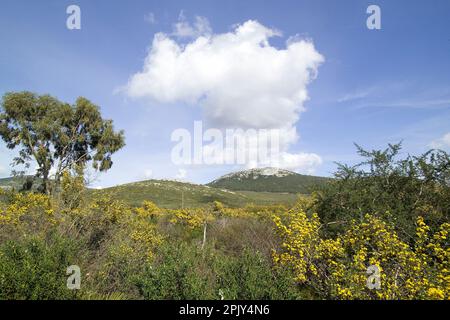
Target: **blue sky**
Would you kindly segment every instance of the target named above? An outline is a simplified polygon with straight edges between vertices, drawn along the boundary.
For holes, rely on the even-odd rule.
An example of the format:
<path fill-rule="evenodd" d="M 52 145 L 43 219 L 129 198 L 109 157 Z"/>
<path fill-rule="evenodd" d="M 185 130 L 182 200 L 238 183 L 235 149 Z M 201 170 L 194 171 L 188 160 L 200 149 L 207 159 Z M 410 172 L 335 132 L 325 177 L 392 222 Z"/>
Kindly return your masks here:
<path fill-rule="evenodd" d="M 445 1 L 252 1 L 40 1 L 15 1 L 3 0 L 0 12 L 0 93 L 25 90 L 50 94 L 71 103 L 79 96 L 84 96 L 100 106 L 104 117 L 113 119 L 116 129 L 125 129 L 127 146 L 113 157 L 114 165 L 109 172 L 96 176 L 95 186 L 106 186 L 149 178 L 174 178 L 182 173 L 183 179 L 202 184 L 237 168 L 228 166 L 177 166 L 171 162 L 170 154 L 174 144 L 169 137 L 176 128 L 192 128 L 194 120 L 203 120 L 202 108 L 180 101 L 163 102 L 132 97 L 123 90 L 132 76 L 141 71 L 156 33 L 162 33 L 182 45 L 195 40 L 178 38 L 174 35 L 174 25 L 181 20 L 192 25 L 197 17 L 207 18 L 212 34 L 216 35 L 233 32 L 236 25 L 252 20 L 272 30 L 279 30 L 283 35 L 270 38 L 270 47 L 281 50 L 285 48 L 287 38 L 295 36 L 312 41 L 315 49 L 325 59 L 318 68 L 318 76 L 307 85 L 309 99 L 303 105 L 305 109 L 294 124 L 299 139 L 289 145 L 289 151 L 319 155 L 323 162 L 314 168 L 314 174 L 328 176 L 335 170 L 334 161 L 356 162 L 354 141 L 369 148 L 381 148 L 390 142 L 404 141 L 404 153 L 422 153 L 432 146 L 450 149 L 450 116 L 450 1 Z M 81 30 L 67 30 L 66 25 L 66 7 L 76 3 L 81 9 Z M 381 7 L 381 30 L 369 30 L 366 26 L 367 8 L 371 3 Z M 0 141 L 0 177 L 8 176 L 14 151 L 9 151 Z"/>

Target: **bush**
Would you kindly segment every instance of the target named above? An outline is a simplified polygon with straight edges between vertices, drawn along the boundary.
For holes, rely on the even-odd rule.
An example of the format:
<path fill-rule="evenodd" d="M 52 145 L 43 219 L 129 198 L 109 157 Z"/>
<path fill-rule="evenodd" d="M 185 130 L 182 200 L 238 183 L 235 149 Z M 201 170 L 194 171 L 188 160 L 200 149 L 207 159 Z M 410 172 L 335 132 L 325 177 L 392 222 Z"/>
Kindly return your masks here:
<path fill-rule="evenodd" d="M 417 220 L 414 245 L 402 242 L 391 225 L 374 216 L 365 215 L 362 221 L 353 221 L 346 231 L 333 238 L 324 238 L 320 231 L 322 226 L 317 215 L 308 218 L 304 212 L 298 211 L 286 219 L 274 218 L 278 233 L 282 241 L 281 248 L 274 255 L 274 261 L 281 266 L 292 268 L 297 282 L 307 285 L 315 290 L 320 297 L 331 299 L 450 299 L 450 272 L 448 268 L 450 261 L 450 251 L 448 247 L 448 238 L 450 231 L 450 223 L 445 223 L 440 226 L 438 232 L 431 234 L 430 229 L 419 216 Z M 375 266 L 379 271 L 380 288 L 373 290 L 367 287 L 368 275 L 368 266 Z"/>
<path fill-rule="evenodd" d="M 208 207 L 173 210 L 161 209 L 151 202 L 144 202 L 141 207 L 133 208 L 121 201 L 107 196 L 85 197 L 90 192 L 84 189 L 82 175 L 64 174 L 60 194 L 54 197 L 31 192 L 0 191 L 0 299 L 300 299 L 304 298 L 353 299 L 444 299 L 450 297 L 450 253 L 448 244 L 450 196 L 449 156 L 440 150 L 398 161 L 394 159 L 400 149 L 395 145 L 383 151 L 358 151 L 368 160 L 356 167 L 341 166 L 334 181 L 311 197 L 303 197 L 289 210 L 281 206 L 249 206 L 242 208 L 228 208 L 217 202 Z M 83 269 L 81 290 L 74 292 L 66 288 L 66 268 L 74 263 Z M 369 265 L 377 266 L 381 273 L 381 290 L 368 290 L 366 270 Z"/>
<path fill-rule="evenodd" d="M 67 288 L 67 281 L 66 268 L 71 265 L 76 265 L 80 264 L 79 256 L 77 256 L 78 249 L 77 244 L 69 240 L 55 236 L 46 241 L 39 238 L 24 239 L 21 241 L 8 241 L 0 246 L 0 299 L 71 299 L 76 298 L 77 293 Z"/>
<path fill-rule="evenodd" d="M 265 259 L 262 255 L 249 249 L 245 249 L 240 256 L 236 257 L 226 255 L 210 247 L 202 250 L 195 246 L 183 243 L 163 245 L 158 261 L 154 264 L 147 265 L 144 273 L 136 278 L 136 283 L 142 295 L 147 299 L 293 299 L 301 297 L 299 287 L 294 283 L 292 275 L 285 269 L 272 269 L 270 260 Z"/>
<path fill-rule="evenodd" d="M 353 219 L 363 220 L 365 213 L 371 213 L 394 225 L 401 238 L 406 241 L 411 240 L 415 230 L 415 222 L 418 216 L 422 216 L 429 225 L 434 229 L 444 222 L 449 222 L 450 214 L 450 157 L 446 152 L 438 150 L 431 150 L 420 156 L 408 156 L 403 159 L 398 159 L 402 144 L 389 145 L 385 150 L 377 150 L 367 151 L 358 146 L 358 154 L 364 158 L 362 162 L 354 166 L 340 164 L 334 180 L 314 193 L 315 204 L 312 210 L 318 213 L 327 231 L 331 234 L 336 234 L 343 231 L 348 223 Z"/>
<path fill-rule="evenodd" d="M 264 300 L 297 299 L 305 297 L 299 286 L 294 282 L 292 273 L 287 268 L 272 268 L 272 263 L 257 251 L 245 248 L 240 256 L 237 257 L 223 256 L 215 261 L 216 277 L 219 290 L 224 299 L 253 300 Z"/>
<path fill-rule="evenodd" d="M 251 248 L 254 252 L 257 251 L 264 255 L 264 258 L 270 258 L 272 250 L 276 244 L 276 240 L 273 233 L 273 226 L 271 222 L 253 217 L 234 217 L 230 218 L 221 218 L 216 221 L 210 226 L 208 236 L 209 241 L 213 243 L 216 248 L 232 256 L 239 256 L 245 248 Z"/>
<path fill-rule="evenodd" d="M 209 250 L 205 253 L 194 246 L 182 242 L 178 243 L 167 243 L 161 247 L 158 254 L 158 258 L 156 262 L 145 266 L 145 271 L 142 275 L 138 276 L 135 280 L 140 292 L 145 299 L 211 299 L 218 298 L 218 292 L 214 283 L 214 276 L 211 269 L 211 261 L 215 258 Z"/>

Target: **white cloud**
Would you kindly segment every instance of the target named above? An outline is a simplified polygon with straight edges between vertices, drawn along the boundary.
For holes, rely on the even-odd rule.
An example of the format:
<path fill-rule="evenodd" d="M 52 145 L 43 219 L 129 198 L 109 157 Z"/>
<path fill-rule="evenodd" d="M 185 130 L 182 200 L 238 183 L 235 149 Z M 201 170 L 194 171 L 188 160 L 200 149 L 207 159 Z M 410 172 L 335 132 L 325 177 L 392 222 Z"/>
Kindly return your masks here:
<path fill-rule="evenodd" d="M 150 179 L 153 175 L 153 171 L 151 169 L 148 169 L 144 170 L 144 176 L 146 179 Z"/>
<path fill-rule="evenodd" d="M 255 21 L 247 21 L 232 32 L 208 36 L 200 36 L 183 47 L 164 33 L 157 33 L 154 38 L 152 48 L 146 59 L 143 70 L 131 77 L 127 87 L 127 93 L 132 97 L 149 97 L 160 102 L 175 102 L 179 101 L 202 105 L 208 120 L 217 124 L 234 127 L 253 128 L 277 128 L 294 124 L 298 119 L 299 112 L 304 110 L 303 104 L 308 98 L 306 86 L 314 77 L 323 58 L 316 50 L 310 41 L 301 40 L 290 42 L 286 49 L 278 49 L 268 44 L 268 39 L 276 35 L 276 31 L 268 28 Z"/>
<path fill-rule="evenodd" d="M 207 36 L 212 34 L 212 30 L 210 26 L 209 21 L 205 17 L 197 16 L 195 17 L 195 21 L 192 26 L 185 16 L 182 10 L 179 15 L 178 22 L 173 25 L 173 30 L 172 35 L 179 38 L 193 38 L 203 36 Z"/>
<path fill-rule="evenodd" d="M 353 103 L 357 109 L 373 107 L 394 108 L 409 108 L 414 109 L 437 108 L 447 108 L 450 104 L 449 90 L 445 88 L 438 88 L 434 90 L 424 90 L 424 88 L 407 82 L 392 82 L 382 85 L 378 84 L 352 91 L 345 94 L 335 100 L 339 103 Z"/>
<path fill-rule="evenodd" d="M 308 174 L 313 174 L 316 167 L 322 164 L 322 160 L 320 156 L 314 153 L 303 153 L 293 154 L 286 152 L 281 152 L 277 158 L 271 163 L 269 163 L 269 166 L 274 167 L 284 168 L 297 171 Z"/>
<path fill-rule="evenodd" d="M 432 99 L 428 100 L 400 100 L 383 102 L 365 103 L 357 107 L 359 108 L 374 107 L 397 108 L 413 108 L 417 109 L 436 108 L 447 108 L 450 104 L 450 99 Z"/>
<path fill-rule="evenodd" d="M 291 153 L 283 151 L 278 153 L 273 154 L 264 161 L 262 162 L 249 162 L 246 166 L 248 169 L 269 167 L 282 168 L 295 171 L 306 174 L 314 174 L 316 167 L 322 164 L 322 160 L 320 156 L 314 153 Z"/>
<path fill-rule="evenodd" d="M 178 169 L 178 172 L 175 177 L 176 180 L 184 180 L 187 176 L 187 170 L 183 169 Z"/>
<path fill-rule="evenodd" d="M 156 24 L 157 22 L 155 15 L 153 12 L 150 12 L 144 15 L 144 20 L 150 24 Z"/>
<path fill-rule="evenodd" d="M 442 137 L 431 142 L 430 145 L 433 148 L 437 148 L 435 149 L 442 148 L 450 148 L 450 132 L 448 133 L 447 133 L 443 136 Z"/>
<path fill-rule="evenodd" d="M 305 162 L 296 159 L 305 159 L 306 154 L 288 154 L 288 147 L 297 141 L 298 137 L 295 126 L 308 98 L 307 85 L 316 77 L 318 68 L 324 59 L 316 50 L 312 42 L 295 37 L 290 37 L 283 48 L 274 47 L 269 42 L 270 38 L 282 35 L 279 31 L 267 27 L 253 20 L 234 26 L 232 31 L 220 34 L 213 34 L 206 18 L 196 17 L 196 22 L 192 26 L 181 12 L 179 20 L 175 25 L 173 34 L 160 33 L 156 34 L 142 70 L 131 77 L 126 87 L 126 93 L 132 98 L 147 98 L 160 103 L 169 103 L 180 102 L 201 106 L 207 126 L 222 129 L 226 128 L 279 129 L 290 133 L 286 138 L 282 148 L 288 162 Z M 193 37 L 191 41 L 184 44 L 175 39 L 183 37 Z M 312 154 L 310 159 L 317 159 L 318 155 Z"/>
<path fill-rule="evenodd" d="M 7 173 L 6 172 L 5 166 L 4 168 L 1 164 L 0 166 L 0 175 Z"/>
<path fill-rule="evenodd" d="M 375 89 L 374 88 L 370 88 L 368 89 L 362 90 L 349 93 L 348 93 L 337 99 L 337 102 L 341 103 L 346 102 L 363 99 L 364 98 L 368 97 Z"/>
<path fill-rule="evenodd" d="M 205 163 L 210 164 L 239 164 L 244 165 L 247 169 L 260 167 L 272 167 L 283 168 L 298 171 L 304 173 L 312 173 L 316 167 L 322 163 L 322 159 L 319 155 L 312 153 L 289 153 L 288 148 L 291 142 L 296 140 L 297 136 L 295 128 L 275 130 L 260 130 L 234 131 L 232 135 L 226 136 L 225 141 L 215 141 L 204 146 L 202 151 Z M 241 143 L 234 143 L 239 140 Z"/>

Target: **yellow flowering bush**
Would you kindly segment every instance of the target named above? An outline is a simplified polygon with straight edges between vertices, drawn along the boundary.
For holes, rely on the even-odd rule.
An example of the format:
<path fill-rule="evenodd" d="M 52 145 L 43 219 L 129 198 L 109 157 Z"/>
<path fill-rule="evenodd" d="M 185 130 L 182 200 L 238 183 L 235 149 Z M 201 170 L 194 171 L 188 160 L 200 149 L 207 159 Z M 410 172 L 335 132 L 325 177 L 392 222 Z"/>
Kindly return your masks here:
<path fill-rule="evenodd" d="M 325 239 L 320 233 L 321 225 L 318 217 L 314 214 L 309 218 L 302 210 L 289 215 L 286 222 L 278 216 L 274 217 L 275 228 L 281 240 L 281 249 L 273 254 L 275 264 L 290 267 L 294 272 L 296 281 L 309 286 L 315 290 L 317 294 L 326 298 L 345 299 L 450 299 L 449 254 L 448 238 L 449 224 L 445 222 L 434 235 L 428 235 L 429 228 L 420 217 L 417 222 L 417 240 L 414 246 L 401 241 L 392 227 L 377 217 L 366 215 L 361 222 L 352 221 L 344 233 L 330 239 Z M 370 288 L 367 283 L 371 274 L 367 273 L 369 265 L 378 269 L 380 288 Z"/>
<path fill-rule="evenodd" d="M 423 264 L 427 266 L 431 270 L 430 274 L 434 276 L 433 281 L 429 285 L 426 296 L 427 298 L 438 299 L 450 299 L 450 248 L 449 243 L 450 223 L 443 223 L 435 233 L 431 234 L 430 228 L 425 223 L 422 217 L 418 217 L 417 222 L 417 233 L 416 231 L 417 240 L 415 246 L 416 251 Z"/>
<path fill-rule="evenodd" d="M 93 269 L 93 281 L 99 293 L 106 294 L 123 287 L 129 287 L 129 282 L 131 278 L 139 273 L 142 269 L 144 264 L 152 262 L 155 257 L 155 251 L 163 242 L 163 237 L 158 231 L 152 217 L 154 207 L 148 203 L 144 203 L 144 206 L 139 208 L 131 208 L 121 201 L 113 200 L 106 196 L 98 198 L 91 204 L 88 215 L 83 220 L 96 227 L 91 237 L 98 238 L 99 234 L 104 240 L 100 241 L 102 247 L 100 251 L 101 255 L 96 257 L 95 266 Z"/>
<path fill-rule="evenodd" d="M 269 219 L 275 214 L 282 214 L 287 211 L 286 207 L 282 205 L 261 206 L 261 205 L 248 204 L 244 207 L 235 208 L 225 207 L 222 203 L 218 201 L 214 201 L 212 210 L 215 217 L 220 218 L 254 218 Z"/>
<path fill-rule="evenodd" d="M 156 231 L 155 225 L 150 222 L 146 220 L 142 219 L 135 219 L 130 222 L 130 229 L 132 230 L 130 234 L 130 238 L 133 242 L 135 247 L 141 250 L 141 253 L 146 257 L 148 261 L 152 260 L 154 255 L 153 253 L 155 248 L 161 244 L 164 238 Z"/>
<path fill-rule="evenodd" d="M 136 208 L 132 209 L 121 201 L 113 200 L 107 196 L 98 198 L 92 204 L 90 208 L 91 212 L 97 213 L 98 218 L 96 223 L 103 225 L 104 230 L 112 227 L 114 232 L 111 241 L 114 245 L 111 246 L 112 255 L 117 254 L 127 256 L 133 255 L 137 257 L 141 257 L 151 259 L 153 255 L 153 250 L 162 242 L 162 237 L 157 233 L 155 225 L 151 219 L 160 211 L 152 202 L 144 202 L 143 207 Z"/>
<path fill-rule="evenodd" d="M 102 217 L 102 219 L 111 223 L 118 223 L 122 220 L 127 218 L 132 212 L 131 208 L 122 201 L 112 199 L 109 195 L 104 195 L 93 200 L 88 209 L 88 212 L 99 213 Z"/>
<path fill-rule="evenodd" d="M 154 219 L 161 215 L 162 214 L 162 210 L 156 206 L 156 204 L 151 201 L 144 201 L 142 205 L 142 207 L 135 208 L 135 211 L 138 216 L 143 218 L 147 218 Z"/>
<path fill-rule="evenodd" d="M 201 227 L 206 223 L 210 221 L 214 220 L 214 216 L 206 210 L 201 208 L 197 209 L 193 209 L 186 209 L 172 210 L 168 211 L 171 217 L 170 222 L 174 224 L 179 224 L 184 225 L 191 229 L 195 229 Z"/>
<path fill-rule="evenodd" d="M 55 225 L 57 222 L 51 199 L 45 195 L 37 193 L 11 193 L 7 195 L 5 191 L 0 191 L 9 198 L 4 202 L 0 202 L 0 227 L 8 225 L 18 228 L 22 228 L 26 226 L 31 227 L 39 222 L 48 222 Z"/>
<path fill-rule="evenodd" d="M 295 280 L 301 283 L 306 282 L 311 274 L 317 274 L 316 265 L 315 261 L 319 258 L 319 252 L 318 247 L 320 240 L 319 231 L 320 223 L 316 214 L 309 219 L 303 211 L 299 212 L 293 212 L 288 225 L 284 224 L 279 216 L 274 216 L 274 222 L 279 234 L 282 238 L 281 249 L 280 253 L 274 252 L 274 261 L 283 265 L 289 265 L 293 268 L 295 276 Z"/>

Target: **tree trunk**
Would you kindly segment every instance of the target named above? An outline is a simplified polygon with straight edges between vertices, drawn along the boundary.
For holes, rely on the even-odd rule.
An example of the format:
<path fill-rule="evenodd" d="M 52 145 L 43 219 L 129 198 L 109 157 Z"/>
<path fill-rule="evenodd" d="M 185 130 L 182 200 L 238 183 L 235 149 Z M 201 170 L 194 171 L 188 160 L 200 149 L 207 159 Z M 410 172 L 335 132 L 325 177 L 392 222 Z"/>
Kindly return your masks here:
<path fill-rule="evenodd" d="M 60 185 L 61 175 L 58 173 L 55 174 L 54 189 L 55 187 L 54 194 L 60 195 L 58 194 L 60 194 Z"/>
<path fill-rule="evenodd" d="M 43 181 L 42 188 L 43 188 L 42 192 L 47 195 L 50 195 L 50 191 L 49 178 L 49 170 L 45 170 L 43 173 Z"/>

